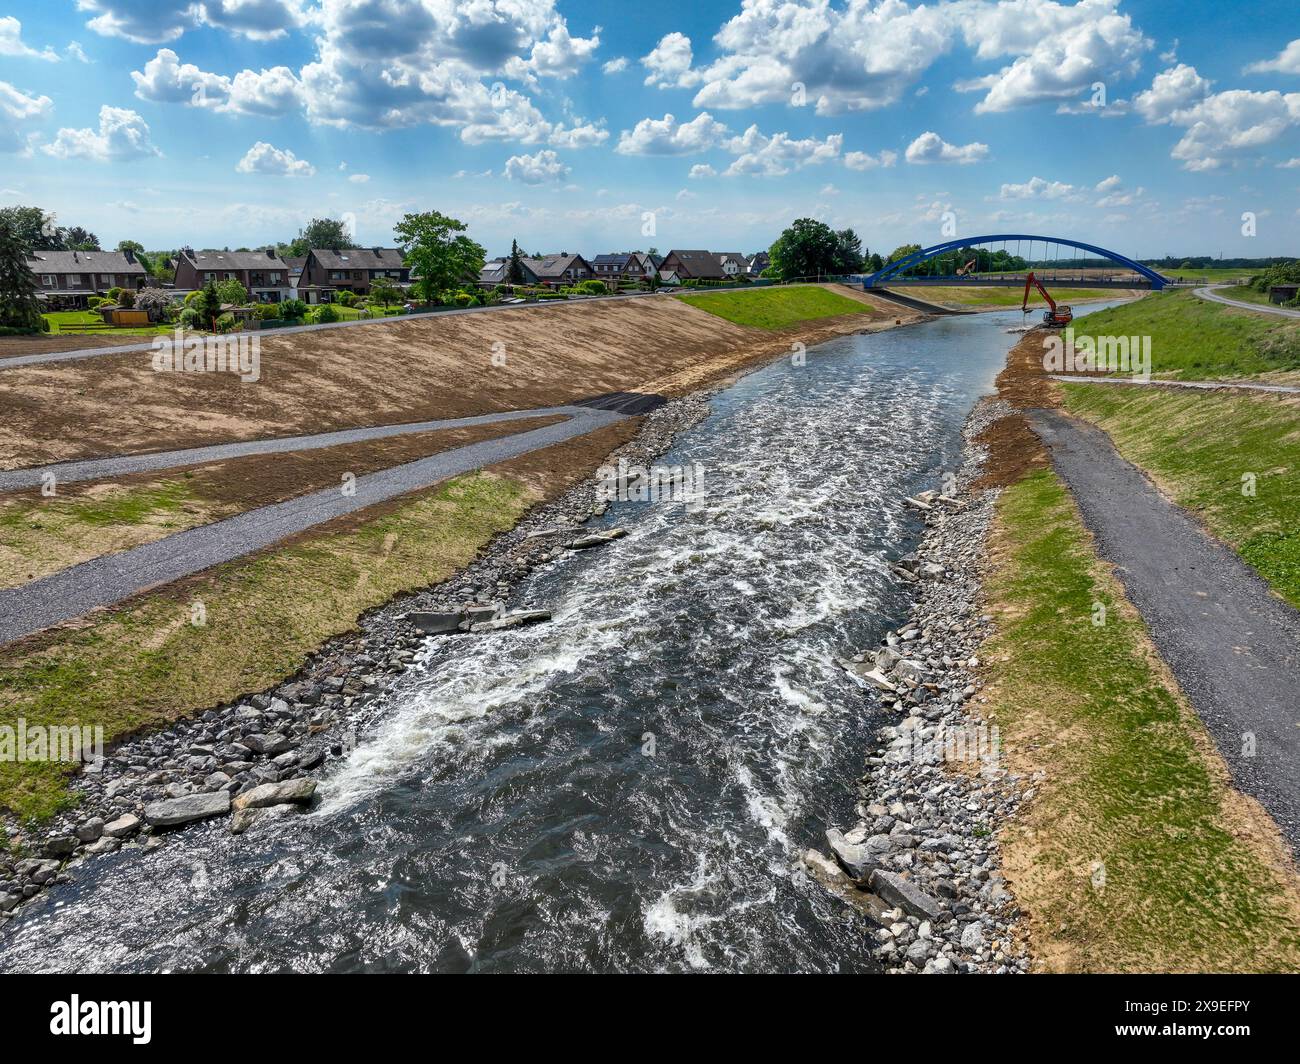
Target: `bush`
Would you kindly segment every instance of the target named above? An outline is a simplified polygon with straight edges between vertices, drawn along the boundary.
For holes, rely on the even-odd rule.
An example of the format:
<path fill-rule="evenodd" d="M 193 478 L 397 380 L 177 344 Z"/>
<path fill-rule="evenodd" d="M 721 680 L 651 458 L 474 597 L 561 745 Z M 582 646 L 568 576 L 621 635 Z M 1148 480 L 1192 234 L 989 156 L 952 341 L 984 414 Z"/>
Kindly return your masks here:
<path fill-rule="evenodd" d="M 123 290 L 121 287 L 116 286 L 107 290 L 106 295 L 108 299 L 114 302 L 117 302 Z"/>
<path fill-rule="evenodd" d="M 299 299 L 291 299 L 279 304 L 280 315 L 287 319 L 300 319 L 304 317 L 307 312 L 307 304 L 303 301 Z"/>
<path fill-rule="evenodd" d="M 275 319 L 281 316 L 282 310 L 281 305 L 273 303 L 261 303 L 255 305 L 255 312 L 257 317 L 261 320 Z"/>
<path fill-rule="evenodd" d="M 0 326 L 0 336 L 34 335 L 39 331 L 33 327 L 32 328 L 13 326 Z M 48 331 L 48 322 L 43 319 L 41 331 Z"/>
<path fill-rule="evenodd" d="M 143 288 L 134 297 L 136 307 L 148 312 L 151 321 L 156 322 L 165 320 L 167 313 L 171 306 L 171 295 L 161 288 Z"/>
<path fill-rule="evenodd" d="M 89 310 L 96 310 L 103 304 L 111 301 L 107 298 L 96 295 L 92 295 L 87 298 L 87 306 Z"/>
<path fill-rule="evenodd" d="M 347 290 L 337 293 L 335 301 L 339 304 L 345 307 L 352 307 L 358 302 L 358 296 L 354 293 Z"/>
<path fill-rule="evenodd" d="M 327 303 L 318 306 L 313 316 L 313 322 L 319 324 L 336 322 L 341 319 L 339 313 L 333 305 Z"/>
<path fill-rule="evenodd" d="M 42 315 L 40 328 L 42 333 L 49 333 L 51 330 L 51 325 L 49 319 Z"/>
<path fill-rule="evenodd" d="M 184 303 L 187 307 L 195 305 L 202 296 L 202 290 L 196 290 L 187 294 L 184 298 Z"/>
<path fill-rule="evenodd" d="M 121 289 L 117 299 L 118 306 L 123 309 L 132 309 L 135 305 L 136 299 L 136 295 L 131 289 Z"/>
<path fill-rule="evenodd" d="M 195 329 L 199 328 L 203 325 L 200 315 L 198 311 L 192 307 L 186 307 L 179 315 L 178 322 L 181 327 L 187 329 Z"/>
<path fill-rule="evenodd" d="M 225 312 L 215 319 L 215 328 L 218 333 L 227 333 L 233 331 L 236 327 L 237 323 L 234 315 L 230 312 Z"/>
<path fill-rule="evenodd" d="M 232 278 L 221 282 L 216 286 L 221 302 L 237 306 L 241 306 L 248 302 L 249 297 L 246 288 L 237 280 Z"/>
<path fill-rule="evenodd" d="M 607 294 L 608 290 L 604 282 L 592 279 L 582 281 L 572 287 L 574 292 L 586 295 L 602 295 Z"/>

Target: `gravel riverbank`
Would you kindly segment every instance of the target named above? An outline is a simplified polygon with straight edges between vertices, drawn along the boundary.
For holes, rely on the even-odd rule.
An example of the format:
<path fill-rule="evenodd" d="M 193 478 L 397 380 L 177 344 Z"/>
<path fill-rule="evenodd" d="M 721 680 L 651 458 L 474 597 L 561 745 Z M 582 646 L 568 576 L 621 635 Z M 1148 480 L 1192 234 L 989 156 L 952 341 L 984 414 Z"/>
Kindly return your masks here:
<path fill-rule="evenodd" d="M 805 853 L 805 864 L 818 881 L 869 917 L 876 956 L 888 972 L 1021 972 L 1029 967 L 1014 901 L 1001 876 L 996 831 L 1032 791 L 1003 767 L 996 725 L 988 726 L 973 705 L 982 702 L 978 654 L 991 620 L 979 612 L 981 562 L 998 492 L 971 493 L 969 486 L 982 472 L 988 453 L 974 441 L 985 428 L 1011 411 L 1005 400 L 983 399 L 965 424 L 963 468 L 947 483 L 908 502 L 924 515 L 927 527 L 916 552 L 900 560 L 894 572 L 916 590 L 908 622 L 871 649 L 842 662 L 883 709 L 898 714 L 898 723 L 884 726 L 858 786 L 857 822 L 847 830 L 829 829 L 826 840 L 833 859 L 816 849 Z"/>

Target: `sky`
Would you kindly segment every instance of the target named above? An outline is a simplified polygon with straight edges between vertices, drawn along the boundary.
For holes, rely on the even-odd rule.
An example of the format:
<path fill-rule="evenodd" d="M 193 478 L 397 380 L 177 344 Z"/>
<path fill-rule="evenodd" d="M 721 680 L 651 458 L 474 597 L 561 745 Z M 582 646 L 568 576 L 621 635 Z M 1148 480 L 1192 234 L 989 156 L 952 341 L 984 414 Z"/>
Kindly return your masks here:
<path fill-rule="evenodd" d="M 1136 257 L 1300 255 L 1300 27 L 1295 0 L 1149 2 L 1012 0 L 719 0 L 647 3 L 527 0 L 0 0 L 0 204 L 36 205 L 96 233 L 106 248 L 131 238 L 150 248 L 252 246 L 291 238 L 311 217 L 344 217 L 361 244 L 393 244 L 392 224 L 406 212 L 435 209 L 460 219 L 493 256 L 517 239 L 527 252 L 700 248 L 748 253 L 767 247 L 788 222 L 803 215 L 855 229 L 872 252 L 988 233 L 1025 232 L 1080 239 Z"/>

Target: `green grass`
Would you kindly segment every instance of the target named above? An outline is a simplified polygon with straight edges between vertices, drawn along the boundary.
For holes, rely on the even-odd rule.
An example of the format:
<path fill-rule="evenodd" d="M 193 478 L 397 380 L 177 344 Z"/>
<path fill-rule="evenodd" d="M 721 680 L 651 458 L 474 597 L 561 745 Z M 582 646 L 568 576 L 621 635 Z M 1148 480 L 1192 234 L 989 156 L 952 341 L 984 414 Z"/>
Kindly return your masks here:
<path fill-rule="evenodd" d="M 781 329 L 801 322 L 850 315 L 870 315 L 874 312 L 869 305 L 817 286 L 771 286 L 757 289 L 675 296 L 680 300 L 736 324 L 771 330 Z"/>
<path fill-rule="evenodd" d="M 174 326 L 165 324 L 137 327 L 116 327 L 85 330 L 84 325 L 105 325 L 102 315 L 92 311 L 61 311 L 44 313 L 43 317 L 50 322 L 50 336 L 62 333 L 75 333 L 81 335 L 153 335 L 172 332 Z"/>
<path fill-rule="evenodd" d="M 1132 303 L 1092 313 L 1075 324 L 1076 335 L 1151 337 L 1152 371 L 1157 376 L 1180 380 L 1221 379 L 1252 376 L 1271 371 L 1300 369 L 1300 323 L 1202 301 L 1189 291 L 1156 292 Z"/>
<path fill-rule="evenodd" d="M 1269 306 L 1278 306 L 1270 300 L 1267 292 L 1261 292 L 1247 285 L 1238 285 L 1221 288 L 1217 290 L 1217 294 L 1233 299 Z"/>
<path fill-rule="evenodd" d="M 1177 503 L 1197 513 L 1214 534 L 1237 550 L 1287 601 L 1300 608 L 1300 404 L 1268 396 L 1248 396 L 1129 387 L 1072 384 L 1063 386 L 1066 409 L 1105 428 L 1126 460 L 1149 472 Z M 1243 494 L 1243 475 L 1254 475 L 1254 496 Z"/>
<path fill-rule="evenodd" d="M 1021 306 L 1023 299 L 1023 288 L 1007 286 L 968 287 L 956 286 L 899 286 L 898 290 L 903 294 L 937 303 L 949 303 L 965 306 Z M 1050 283 L 1044 283 L 1056 301 L 1066 303 L 1108 299 L 1123 295 L 1122 290 L 1112 292 L 1096 289 L 1054 289 Z M 1045 308 L 1047 304 L 1037 292 L 1032 291 L 1029 302 L 1031 310 Z"/>
<path fill-rule="evenodd" d="M 352 530 L 312 536 L 291 547 L 218 567 L 179 593 L 147 595 L 78 629 L 57 631 L 37 644 L 0 649 L 0 723 L 15 726 L 20 716 L 30 725 L 102 726 L 107 740 L 260 690 L 295 672 L 313 649 L 330 636 L 350 630 L 357 615 L 404 590 L 439 581 L 470 561 L 493 534 L 513 526 L 530 501 L 516 481 L 475 473 L 452 481 Z M 73 800 L 62 765 L 0 761 L 0 805 L 25 819 L 42 819 L 67 806 Z M 197 628 L 189 622 L 194 600 L 205 604 L 206 624 Z"/>
<path fill-rule="evenodd" d="M 1151 267 L 1167 278 L 1186 281 L 1199 281 L 1215 283 L 1245 279 L 1263 271 L 1258 268 L 1204 268 L 1187 270 Z"/>
<path fill-rule="evenodd" d="M 361 318 L 361 310 L 355 307 L 347 307 L 341 304 L 335 303 L 333 308 L 338 312 L 340 320 L 355 320 Z M 402 314 L 402 304 L 394 304 L 382 315 L 378 312 L 382 309 L 378 307 L 371 308 L 371 318 L 377 318 L 383 316 L 396 316 Z"/>
<path fill-rule="evenodd" d="M 1120 601 L 1120 588 L 1098 563 L 1070 498 L 1055 473 L 1043 469 L 1008 488 L 998 502 L 1000 563 L 987 587 L 999 614 L 999 630 L 982 656 L 994 664 L 993 703 L 1006 751 L 1048 769 L 1029 811 L 1002 835 L 1019 903 L 1032 914 L 1039 954 L 1066 970 L 1295 970 L 1300 964 L 1300 911 L 1293 879 L 1283 879 L 1269 865 L 1266 852 L 1234 834 L 1236 812 L 1224 803 L 1230 796 L 1200 723 L 1181 707 L 1152 664 L 1142 623 Z M 1105 625 L 1093 625 L 1097 603 L 1107 608 Z M 1098 867 L 1105 869 L 1102 887 L 1095 882 Z"/>

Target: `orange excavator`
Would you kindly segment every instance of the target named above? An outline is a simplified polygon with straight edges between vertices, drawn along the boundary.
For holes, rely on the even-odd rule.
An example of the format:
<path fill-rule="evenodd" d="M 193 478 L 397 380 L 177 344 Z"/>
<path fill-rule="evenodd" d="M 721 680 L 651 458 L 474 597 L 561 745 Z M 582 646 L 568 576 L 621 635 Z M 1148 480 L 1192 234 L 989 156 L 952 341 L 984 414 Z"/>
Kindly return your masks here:
<path fill-rule="evenodd" d="M 1050 327 L 1063 327 L 1069 325 L 1073 317 L 1071 307 L 1066 305 L 1058 305 L 1032 271 L 1027 274 L 1022 305 L 1022 313 L 1028 313 L 1028 299 L 1030 294 L 1031 286 L 1036 288 L 1048 305 L 1049 309 L 1043 312 L 1043 324 Z"/>
<path fill-rule="evenodd" d="M 956 276 L 965 276 L 973 271 L 977 263 L 977 259 L 973 258 L 967 262 L 956 270 Z"/>

